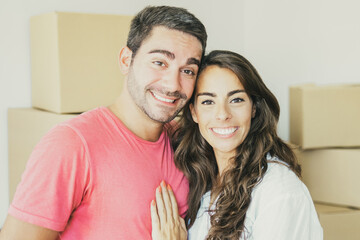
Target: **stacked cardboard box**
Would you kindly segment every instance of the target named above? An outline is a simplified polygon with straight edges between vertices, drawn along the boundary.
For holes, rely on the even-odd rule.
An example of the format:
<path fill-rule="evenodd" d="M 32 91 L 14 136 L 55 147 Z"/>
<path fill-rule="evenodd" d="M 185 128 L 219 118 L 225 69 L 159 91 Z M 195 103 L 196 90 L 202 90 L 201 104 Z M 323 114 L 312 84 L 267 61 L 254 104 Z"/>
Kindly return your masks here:
<path fill-rule="evenodd" d="M 128 16 L 55 12 L 33 17 L 30 21 L 31 60 L 32 80 L 32 106 L 58 113 L 66 113 L 83 112 L 98 106 L 111 104 L 118 97 L 122 84 L 123 77 L 118 68 L 118 54 L 122 46 L 125 46 L 130 24 L 132 17 Z"/>
<path fill-rule="evenodd" d="M 9 158 L 9 177 L 10 201 L 12 200 L 16 187 L 32 150 L 41 137 L 55 125 L 81 113 L 99 106 L 106 106 L 114 102 L 122 87 L 123 78 L 118 67 L 118 54 L 122 46 L 125 46 L 132 16 L 54 12 L 32 17 L 30 21 L 30 25 L 32 88 L 32 108 L 9 109 L 8 114 Z"/>
<path fill-rule="evenodd" d="M 78 114 L 58 114 L 31 108 L 13 108 L 8 110 L 8 124 L 9 168 L 9 181 L 10 201 L 12 200 L 16 187 L 20 181 L 22 172 L 24 171 L 27 161 L 34 147 L 40 140 L 42 136 L 57 124 L 73 117 Z"/>
<path fill-rule="evenodd" d="M 360 233 L 359 223 L 360 215 L 360 210 L 353 209 L 346 207 L 341 207 L 316 203 L 315 206 L 321 223 L 324 231 L 324 240 L 352 240 L 359 239 Z"/>
<path fill-rule="evenodd" d="M 324 229 L 325 240 L 334 239 L 340 239 L 334 236 L 348 236 L 341 239 L 358 239 L 359 234 L 355 235 L 350 234 L 357 232 L 360 224 L 360 189 L 358 185 L 360 178 L 357 172 L 360 166 L 360 85 L 317 86 L 312 84 L 290 87 L 290 141 L 300 147 L 299 158 L 303 173 L 303 181 L 308 187 L 314 201 L 318 203 L 317 207 L 320 221 Z M 345 214 L 343 210 L 329 211 L 332 205 L 343 206 L 347 209 Z M 334 228 L 335 224 L 339 226 Z"/>

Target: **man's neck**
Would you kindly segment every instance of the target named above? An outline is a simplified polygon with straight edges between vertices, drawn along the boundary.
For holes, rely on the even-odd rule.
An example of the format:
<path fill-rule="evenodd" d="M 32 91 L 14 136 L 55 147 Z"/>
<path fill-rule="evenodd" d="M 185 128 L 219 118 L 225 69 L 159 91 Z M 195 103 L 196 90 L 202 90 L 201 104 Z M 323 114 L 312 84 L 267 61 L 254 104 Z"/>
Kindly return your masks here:
<path fill-rule="evenodd" d="M 149 118 L 133 101 L 129 95 L 124 91 L 116 101 L 116 102 L 108 107 L 122 122 L 125 126 L 137 136 L 147 141 L 154 142 L 158 140 L 163 130 L 164 124 L 155 121 Z"/>

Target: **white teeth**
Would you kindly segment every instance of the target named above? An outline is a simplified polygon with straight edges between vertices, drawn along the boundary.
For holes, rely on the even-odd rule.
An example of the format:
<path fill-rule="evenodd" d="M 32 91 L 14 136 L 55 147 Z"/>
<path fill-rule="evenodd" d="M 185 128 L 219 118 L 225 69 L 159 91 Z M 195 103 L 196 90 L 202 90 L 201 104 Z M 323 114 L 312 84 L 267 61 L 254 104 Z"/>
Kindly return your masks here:
<path fill-rule="evenodd" d="M 231 127 L 233 128 L 212 128 L 212 129 L 215 133 L 223 135 L 227 135 L 232 133 L 236 131 L 238 129 L 235 127 Z"/>
<path fill-rule="evenodd" d="M 162 97 L 153 92 L 152 91 L 153 96 L 157 99 L 161 101 L 167 102 L 169 103 L 173 103 L 176 101 L 174 100 L 173 100 L 165 98 Z"/>

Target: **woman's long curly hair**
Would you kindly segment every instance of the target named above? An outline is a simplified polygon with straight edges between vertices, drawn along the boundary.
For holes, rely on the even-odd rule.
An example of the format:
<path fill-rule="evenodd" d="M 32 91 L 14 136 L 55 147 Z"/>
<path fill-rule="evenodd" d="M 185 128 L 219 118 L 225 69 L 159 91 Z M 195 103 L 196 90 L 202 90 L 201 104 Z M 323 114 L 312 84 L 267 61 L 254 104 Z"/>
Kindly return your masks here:
<path fill-rule="evenodd" d="M 302 169 L 298 163 L 291 147 L 280 139 L 277 134 L 277 127 L 280 111 L 278 101 L 264 83 L 254 67 L 241 55 L 228 51 L 214 51 L 204 57 L 199 74 L 210 65 L 228 69 L 235 73 L 244 87 L 246 92 L 251 99 L 256 109 L 256 113 L 252 120 L 250 129 L 244 141 L 237 148 L 236 155 L 231 163 L 231 167 L 224 171 L 219 182 L 216 180 L 219 174 L 213 149 L 200 133 L 198 124 L 193 121 L 189 105 L 194 103 L 194 94 L 184 109 L 179 121 L 180 127 L 174 132 L 173 143 L 175 150 L 175 162 L 178 168 L 183 171 L 189 182 L 190 189 L 188 197 L 188 210 L 185 220 L 190 228 L 194 223 L 201 201 L 202 196 L 209 190 L 218 197 L 215 208 L 211 216 L 211 226 L 207 239 L 239 239 L 246 230 L 244 226 L 245 216 L 251 201 L 251 194 L 253 189 L 262 179 L 268 167 L 267 153 L 277 157 L 288 164 L 289 168 L 300 177 Z"/>

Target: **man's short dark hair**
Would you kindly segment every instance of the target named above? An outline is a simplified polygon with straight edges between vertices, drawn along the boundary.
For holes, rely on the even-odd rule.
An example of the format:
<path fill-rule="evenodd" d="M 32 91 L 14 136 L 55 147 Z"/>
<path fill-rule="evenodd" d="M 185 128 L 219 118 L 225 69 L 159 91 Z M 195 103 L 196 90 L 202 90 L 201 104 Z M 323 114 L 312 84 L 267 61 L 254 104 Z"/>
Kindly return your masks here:
<path fill-rule="evenodd" d="M 204 54 L 206 45 L 207 37 L 205 26 L 192 14 L 185 9 L 176 7 L 166 6 L 148 6 L 138 13 L 134 18 L 131 23 L 130 29 L 127 41 L 127 45 L 132 52 L 134 58 L 137 51 L 140 47 L 142 43 L 149 35 L 152 29 L 156 26 L 162 26 L 173 30 L 177 30 L 191 35 L 197 38 L 201 42 L 203 53 Z"/>

